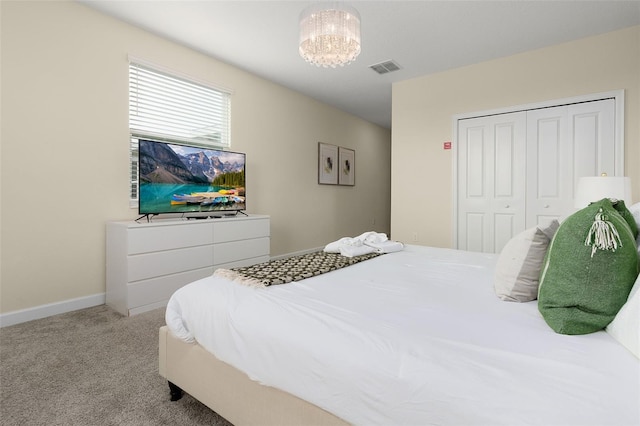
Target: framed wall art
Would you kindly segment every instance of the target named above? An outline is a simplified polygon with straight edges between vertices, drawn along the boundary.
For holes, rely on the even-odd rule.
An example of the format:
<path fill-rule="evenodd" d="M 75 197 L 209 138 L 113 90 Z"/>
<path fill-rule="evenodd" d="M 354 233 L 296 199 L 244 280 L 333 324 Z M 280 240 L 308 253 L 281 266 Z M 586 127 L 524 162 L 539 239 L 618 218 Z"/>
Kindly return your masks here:
<path fill-rule="evenodd" d="M 338 184 L 338 147 L 334 145 L 318 142 L 318 184 L 330 184 L 334 185 Z"/>
<path fill-rule="evenodd" d="M 338 185 L 347 185 L 351 186 L 355 185 L 355 150 L 339 147 L 338 151 L 338 159 L 339 163 L 338 170 Z"/>

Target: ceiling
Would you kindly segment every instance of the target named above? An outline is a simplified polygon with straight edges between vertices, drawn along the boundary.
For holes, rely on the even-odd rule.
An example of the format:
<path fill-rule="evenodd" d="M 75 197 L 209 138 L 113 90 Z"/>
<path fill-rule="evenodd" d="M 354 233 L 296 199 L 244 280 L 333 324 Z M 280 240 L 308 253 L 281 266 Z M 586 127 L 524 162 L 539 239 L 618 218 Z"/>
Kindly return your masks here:
<path fill-rule="evenodd" d="M 361 15 L 362 53 L 353 64 L 335 69 L 318 68 L 306 63 L 298 54 L 298 20 L 300 12 L 312 2 L 305 1 L 133 0 L 77 0 L 90 7 L 184 45 L 387 128 L 391 127 L 392 83 L 492 59 L 640 24 L 640 1 L 528 0 L 493 1 L 350 1 Z M 368 67 L 392 59 L 400 65 L 400 70 L 381 76 Z"/>

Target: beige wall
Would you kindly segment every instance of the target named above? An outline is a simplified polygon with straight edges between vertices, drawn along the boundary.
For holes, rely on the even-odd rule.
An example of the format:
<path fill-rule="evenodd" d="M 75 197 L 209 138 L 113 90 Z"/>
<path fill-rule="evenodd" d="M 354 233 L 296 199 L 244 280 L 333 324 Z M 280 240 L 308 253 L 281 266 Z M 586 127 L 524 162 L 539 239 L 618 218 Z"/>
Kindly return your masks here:
<path fill-rule="evenodd" d="M 232 108 L 232 150 L 247 152 L 247 184 L 249 212 L 272 215 L 271 255 L 291 253 L 321 246 L 344 235 L 355 235 L 370 229 L 390 232 L 390 135 L 389 131 L 168 41 L 95 12 L 81 4 L 70 2 L 1 2 L 1 108 L 1 257 L 0 312 L 5 313 L 105 292 L 105 221 L 135 219 L 137 211 L 128 207 L 128 53 L 204 81 L 210 81 L 233 89 Z M 317 141 L 349 147 L 356 150 L 356 187 L 317 185 Z"/>
<path fill-rule="evenodd" d="M 452 115 L 488 110 L 623 89 L 625 93 L 625 172 L 632 180 L 634 201 L 640 200 L 640 26 L 623 30 L 418 78 L 393 84 L 392 156 L 392 238 L 411 242 L 417 237 L 419 244 L 444 247 L 453 247 L 452 208 L 452 150 L 443 150 L 443 142 L 452 140 L 453 126 Z"/>

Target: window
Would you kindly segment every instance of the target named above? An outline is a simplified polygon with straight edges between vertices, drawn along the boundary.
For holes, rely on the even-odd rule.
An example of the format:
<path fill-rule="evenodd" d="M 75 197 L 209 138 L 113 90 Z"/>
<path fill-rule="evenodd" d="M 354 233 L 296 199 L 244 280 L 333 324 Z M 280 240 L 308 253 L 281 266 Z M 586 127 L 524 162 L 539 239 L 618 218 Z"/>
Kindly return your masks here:
<path fill-rule="evenodd" d="M 137 184 L 138 167 L 137 162 L 138 139 L 142 138 L 200 145 L 207 147 L 225 148 L 230 146 L 230 103 L 231 91 L 216 88 L 131 60 L 129 67 L 129 125 L 131 136 L 131 205 L 137 204 L 138 189 Z"/>

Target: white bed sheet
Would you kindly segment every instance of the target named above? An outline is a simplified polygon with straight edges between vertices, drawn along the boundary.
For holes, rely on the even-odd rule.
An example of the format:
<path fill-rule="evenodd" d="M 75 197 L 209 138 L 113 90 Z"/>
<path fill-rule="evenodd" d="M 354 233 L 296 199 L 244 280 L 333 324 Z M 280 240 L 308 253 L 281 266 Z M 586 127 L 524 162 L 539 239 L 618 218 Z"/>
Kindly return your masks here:
<path fill-rule="evenodd" d="M 337 415 L 354 425 L 640 425 L 640 361 L 603 331 L 583 336 L 567 336 L 554 333 L 538 313 L 536 302 L 516 303 L 500 301 L 493 292 L 493 271 L 497 255 L 407 245 L 403 252 L 387 254 L 343 269 L 298 282 L 259 289 L 245 286 L 214 276 L 187 285 L 173 295 L 167 307 L 166 322 L 174 334 L 186 340 L 194 340 L 222 360 L 247 373 L 255 381 L 284 390 Z"/>

